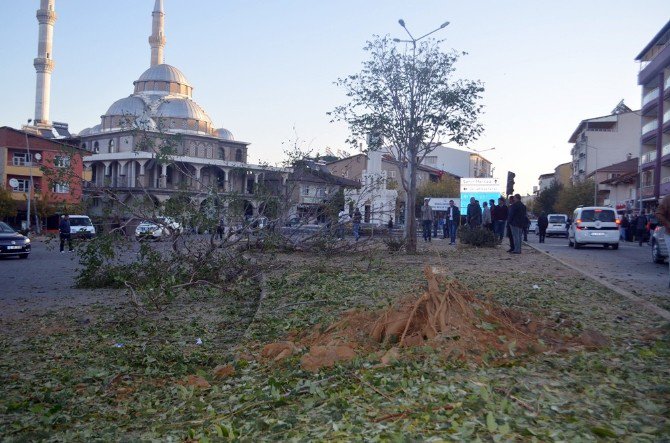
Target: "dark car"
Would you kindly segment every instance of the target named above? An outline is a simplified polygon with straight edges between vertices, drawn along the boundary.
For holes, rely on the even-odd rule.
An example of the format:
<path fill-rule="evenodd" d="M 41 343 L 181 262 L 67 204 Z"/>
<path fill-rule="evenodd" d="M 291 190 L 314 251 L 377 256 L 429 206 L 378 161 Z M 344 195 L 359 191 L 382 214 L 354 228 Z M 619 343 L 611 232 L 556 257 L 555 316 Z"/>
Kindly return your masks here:
<path fill-rule="evenodd" d="M 0 222 L 0 255 L 5 256 L 16 255 L 23 259 L 27 259 L 31 250 L 30 240 L 25 236 L 18 233 L 4 222 Z"/>

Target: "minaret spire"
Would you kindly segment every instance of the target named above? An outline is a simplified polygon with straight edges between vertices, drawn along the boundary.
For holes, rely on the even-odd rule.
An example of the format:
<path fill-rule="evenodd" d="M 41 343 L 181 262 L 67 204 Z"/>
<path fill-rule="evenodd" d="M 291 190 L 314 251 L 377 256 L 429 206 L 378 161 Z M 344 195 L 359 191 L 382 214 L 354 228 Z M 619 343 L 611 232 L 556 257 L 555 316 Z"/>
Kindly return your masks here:
<path fill-rule="evenodd" d="M 164 57 L 163 52 L 166 41 L 164 34 L 164 21 L 163 0 L 155 0 L 154 9 L 152 13 L 153 20 L 152 21 L 152 34 L 149 38 L 149 42 L 151 47 L 151 67 L 164 63 Z"/>
<path fill-rule="evenodd" d="M 50 126 L 49 116 L 50 104 L 50 94 L 51 74 L 54 68 L 55 64 L 52 58 L 53 28 L 57 17 L 55 11 L 55 0 L 40 0 L 40 7 L 36 15 L 39 25 L 38 54 L 34 61 L 34 66 L 37 72 L 36 87 L 35 112 L 34 124 L 37 126 Z"/>

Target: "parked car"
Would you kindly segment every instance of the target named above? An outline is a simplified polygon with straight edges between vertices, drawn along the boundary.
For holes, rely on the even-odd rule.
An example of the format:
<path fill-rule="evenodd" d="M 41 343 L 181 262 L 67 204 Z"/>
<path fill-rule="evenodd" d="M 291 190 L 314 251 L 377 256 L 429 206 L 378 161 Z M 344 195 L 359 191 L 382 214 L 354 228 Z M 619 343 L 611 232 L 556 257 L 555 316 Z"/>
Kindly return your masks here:
<path fill-rule="evenodd" d="M 71 238 L 85 238 L 89 239 L 95 237 L 96 231 L 89 217 L 85 215 L 70 215 L 69 217 Z"/>
<path fill-rule="evenodd" d="M 548 214 L 548 224 L 546 232 L 546 237 L 559 236 L 563 236 L 568 237 L 568 216 L 564 214 Z"/>
<path fill-rule="evenodd" d="M 668 252 L 667 246 L 665 240 L 665 230 L 663 226 L 657 225 L 653 231 L 650 240 L 651 249 L 652 253 L 652 261 L 660 264 L 664 263 L 668 256 Z"/>
<path fill-rule="evenodd" d="M 3 222 L 0 222 L 0 256 L 11 256 L 15 255 L 22 259 L 27 259 L 31 251 L 31 242 L 29 238 L 17 232 L 7 224 Z"/>
<path fill-rule="evenodd" d="M 135 238 L 139 241 L 150 239 L 153 240 L 161 240 L 174 234 L 180 234 L 183 230 L 181 225 L 173 219 L 166 217 L 159 217 L 154 221 L 142 221 L 137 227 L 135 231 Z"/>
<path fill-rule="evenodd" d="M 536 232 L 539 234 L 537 227 L 537 219 L 530 219 L 530 224 L 528 230 L 530 232 Z"/>
<path fill-rule="evenodd" d="M 598 244 L 602 245 L 606 248 L 618 249 L 620 236 L 619 229 L 620 221 L 614 209 L 610 207 L 602 207 L 591 206 L 587 207 L 580 207 L 575 210 L 573 217 L 573 222 L 570 226 L 568 234 L 568 245 L 577 249 L 587 244 Z"/>

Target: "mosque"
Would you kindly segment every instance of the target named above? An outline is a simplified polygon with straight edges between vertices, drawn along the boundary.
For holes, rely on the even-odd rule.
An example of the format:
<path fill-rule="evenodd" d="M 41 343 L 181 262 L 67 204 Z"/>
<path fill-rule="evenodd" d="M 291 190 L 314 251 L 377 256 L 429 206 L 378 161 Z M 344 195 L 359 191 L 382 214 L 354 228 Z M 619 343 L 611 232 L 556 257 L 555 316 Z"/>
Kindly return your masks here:
<path fill-rule="evenodd" d="M 133 93 L 114 102 L 101 117 L 100 124 L 82 130 L 78 135 L 81 147 L 92 153 L 83 160 L 91 178 L 84 191 L 91 199 L 91 213 L 102 212 L 100 200 L 105 191 L 112 191 L 123 202 L 135 195 L 150 195 L 155 202 L 163 202 L 181 190 L 191 191 L 195 198 L 205 199 L 207 190 L 214 189 L 218 193 L 231 193 L 248 196 L 245 206 L 249 216 L 258 211 L 258 204 L 252 196 L 260 183 L 277 188 L 286 183 L 290 169 L 247 164 L 249 143 L 236 140 L 229 129 L 216 127 L 207 113 L 192 98 L 193 86 L 179 69 L 164 62 L 165 37 L 163 0 L 156 0 L 152 16 L 152 33 L 149 39 L 151 50 L 151 65 L 134 83 Z M 158 161 L 156 148 L 169 143 L 170 151 L 169 162 Z"/>

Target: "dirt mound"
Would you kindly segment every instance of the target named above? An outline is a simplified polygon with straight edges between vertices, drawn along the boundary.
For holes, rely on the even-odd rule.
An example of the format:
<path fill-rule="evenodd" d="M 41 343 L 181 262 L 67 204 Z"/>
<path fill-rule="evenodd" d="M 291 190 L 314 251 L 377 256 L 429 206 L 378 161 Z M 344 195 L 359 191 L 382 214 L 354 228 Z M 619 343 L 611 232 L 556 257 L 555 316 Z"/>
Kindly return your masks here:
<path fill-rule="evenodd" d="M 503 362 L 520 354 L 547 351 L 564 351 L 577 346 L 590 349 L 607 345 L 608 339 L 595 331 L 585 331 L 580 336 L 571 337 L 559 328 L 556 322 L 541 320 L 528 314 L 502 307 L 491 300 L 477 295 L 455 280 L 436 274 L 430 266 L 424 270 L 428 285 L 427 289 L 418 299 L 414 296 L 405 298 L 389 309 L 379 312 L 353 310 L 343 313 L 341 319 L 326 328 L 317 326 L 307 335 L 293 338 L 299 347 L 312 347 L 300 360 L 306 370 L 315 371 L 324 366 L 331 366 L 338 361 L 349 361 L 358 353 L 378 352 L 383 365 L 401 357 L 398 348 L 429 346 L 440 351 L 447 358 L 474 362 L 491 361 Z M 295 353 L 294 347 L 283 345 L 292 349 L 291 353 L 286 352 L 275 355 L 275 361 Z"/>

